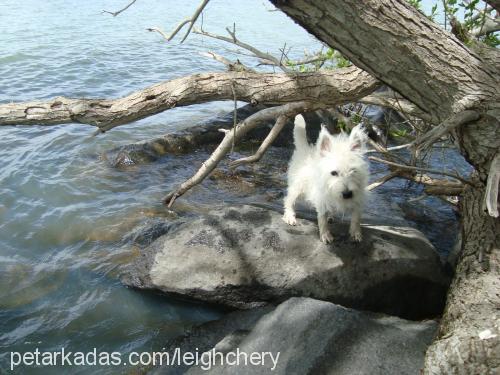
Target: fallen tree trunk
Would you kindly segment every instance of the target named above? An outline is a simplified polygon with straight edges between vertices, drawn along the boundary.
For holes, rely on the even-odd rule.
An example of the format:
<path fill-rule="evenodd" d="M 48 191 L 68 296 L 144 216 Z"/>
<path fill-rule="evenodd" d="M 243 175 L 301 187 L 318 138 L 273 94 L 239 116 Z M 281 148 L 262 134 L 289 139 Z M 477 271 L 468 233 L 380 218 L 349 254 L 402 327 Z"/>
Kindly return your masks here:
<path fill-rule="evenodd" d="M 233 88 L 238 100 L 254 104 L 283 104 L 300 101 L 320 102 L 326 104 L 337 105 L 357 100 L 373 92 L 380 85 L 376 79 L 356 67 L 352 67 L 337 70 L 308 73 L 284 74 L 237 72 L 197 74 L 164 82 L 141 90 L 119 99 L 73 99 L 60 97 L 47 101 L 37 101 L 21 103 L 0 104 L 0 125 L 49 125 L 71 123 L 81 123 L 95 126 L 104 131 L 172 108 L 218 100 L 234 100 Z"/>
<path fill-rule="evenodd" d="M 494 109 L 499 110 L 499 78 L 500 54 L 497 50 L 485 48 L 478 53 L 472 51 L 456 38 L 419 12 L 405 0 L 362 1 L 354 0 L 343 1 L 339 0 L 293 0 L 289 1 L 271 0 L 274 4 L 320 40 L 339 50 L 359 67 L 370 73 L 418 106 L 422 111 L 431 115 L 435 123 L 442 122 L 451 115 L 473 107 L 486 111 Z"/>
<path fill-rule="evenodd" d="M 500 367 L 500 249 L 500 233 L 499 220 L 488 215 L 483 209 L 487 181 L 493 159 L 500 149 L 499 123 L 500 113 L 500 54 L 499 50 L 476 46 L 477 50 L 473 50 L 429 20 L 404 0 L 270 0 L 279 8 L 310 32 L 330 46 L 338 49 L 358 66 L 366 70 L 417 106 L 437 123 L 466 110 L 476 110 L 481 118 L 453 129 L 462 154 L 476 170 L 472 186 L 467 184 L 461 198 L 462 228 L 462 249 L 454 281 L 450 289 L 438 336 L 427 352 L 424 374 L 496 374 Z"/>

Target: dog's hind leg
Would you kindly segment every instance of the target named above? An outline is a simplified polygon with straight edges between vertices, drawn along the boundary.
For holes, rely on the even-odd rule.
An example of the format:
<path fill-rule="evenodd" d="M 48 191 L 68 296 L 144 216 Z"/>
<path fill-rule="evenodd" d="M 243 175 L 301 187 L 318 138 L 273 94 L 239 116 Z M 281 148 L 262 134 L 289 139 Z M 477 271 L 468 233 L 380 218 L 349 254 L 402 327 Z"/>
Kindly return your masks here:
<path fill-rule="evenodd" d="M 361 227 L 360 228 L 361 211 L 358 209 L 354 209 L 352 213 L 349 232 L 351 237 L 354 241 L 359 242 L 362 240 Z"/>
<path fill-rule="evenodd" d="M 288 189 L 287 194 L 284 200 L 284 211 L 283 220 L 288 224 L 293 226 L 297 224 L 296 219 L 294 207 L 295 202 L 300 195 L 302 191 L 292 185 Z"/>
<path fill-rule="evenodd" d="M 320 239 L 323 242 L 327 244 L 333 241 L 333 236 L 330 231 L 328 227 L 328 214 L 327 212 L 319 211 L 318 209 L 318 223 Z"/>

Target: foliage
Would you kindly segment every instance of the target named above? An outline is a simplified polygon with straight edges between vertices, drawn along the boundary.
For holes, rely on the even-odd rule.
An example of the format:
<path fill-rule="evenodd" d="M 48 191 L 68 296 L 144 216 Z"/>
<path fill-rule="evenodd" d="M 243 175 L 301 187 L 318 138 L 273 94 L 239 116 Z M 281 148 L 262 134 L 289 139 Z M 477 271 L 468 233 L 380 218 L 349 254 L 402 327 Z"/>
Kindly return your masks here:
<path fill-rule="evenodd" d="M 303 63 L 291 60 L 286 61 L 286 66 L 296 71 L 303 72 L 307 72 L 316 71 L 320 69 L 331 69 L 347 67 L 353 64 L 349 60 L 338 51 L 331 48 L 329 48 L 325 51 L 321 50 L 315 54 L 310 56 L 306 55 L 306 57 L 301 61 L 311 61 L 313 62 Z"/>

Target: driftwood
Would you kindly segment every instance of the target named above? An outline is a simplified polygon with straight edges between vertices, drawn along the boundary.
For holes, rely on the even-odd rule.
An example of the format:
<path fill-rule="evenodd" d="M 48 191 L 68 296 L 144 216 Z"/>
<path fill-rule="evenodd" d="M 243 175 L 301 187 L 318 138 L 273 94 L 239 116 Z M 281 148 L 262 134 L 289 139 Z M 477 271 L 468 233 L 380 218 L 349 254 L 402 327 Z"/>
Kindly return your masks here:
<path fill-rule="evenodd" d="M 72 123 L 81 123 L 96 126 L 102 133 L 113 128 L 175 107 L 184 106 L 218 100 L 233 100 L 233 86 L 238 100 L 254 104 L 265 104 L 276 105 L 302 101 L 313 101 L 321 103 L 325 107 L 341 104 L 357 100 L 371 93 L 379 86 L 379 82 L 368 74 L 357 68 L 353 67 L 331 71 L 298 74 L 284 74 L 237 72 L 197 74 L 164 82 L 141 90 L 119 99 L 75 99 L 60 97 L 46 101 L 36 101 L 21 103 L 0 104 L 0 125 L 48 125 Z"/>

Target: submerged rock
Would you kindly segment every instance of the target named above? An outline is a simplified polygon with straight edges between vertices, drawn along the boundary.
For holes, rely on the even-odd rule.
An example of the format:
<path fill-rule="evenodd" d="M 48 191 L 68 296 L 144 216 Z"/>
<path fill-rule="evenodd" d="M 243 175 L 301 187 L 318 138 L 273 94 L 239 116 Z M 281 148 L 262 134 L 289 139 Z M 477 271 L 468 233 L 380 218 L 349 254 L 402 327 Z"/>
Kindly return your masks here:
<path fill-rule="evenodd" d="M 335 223 L 331 228 L 336 240 L 328 246 L 319 241 L 316 223 L 301 219 L 298 226 L 290 227 L 281 220 L 281 214 L 267 209 L 250 206 L 222 208 L 180 224 L 147 247 L 131 267 L 123 281 L 131 287 L 157 290 L 173 295 L 238 308 L 251 308 L 267 302 L 281 302 L 293 296 L 306 296 L 334 302 L 350 307 L 386 313 L 412 319 L 419 319 L 439 315 L 442 311 L 449 279 L 444 273 L 438 256 L 433 246 L 417 229 L 367 225 L 362 227 L 363 239 L 362 243 L 352 243 L 348 237 L 347 224 Z"/>
<path fill-rule="evenodd" d="M 217 321 L 208 323 L 196 328 L 183 337 L 172 340 L 164 349 L 172 357 L 176 347 L 182 353 L 188 352 L 201 354 L 213 350 L 222 353 L 233 353 L 272 352 L 275 362 L 267 355 L 259 365 L 244 364 L 244 356 L 240 356 L 240 365 L 221 365 L 219 359 L 215 365 L 207 366 L 170 365 L 151 370 L 152 374 L 258 374 L 276 374 L 371 374 L 418 374 L 423 366 L 424 354 L 436 331 L 437 323 L 433 321 L 413 322 L 383 315 L 356 311 L 330 303 L 307 298 L 292 298 L 276 307 L 266 307 L 229 314 Z"/>
<path fill-rule="evenodd" d="M 153 162 L 165 154 L 182 155 L 206 146 L 214 146 L 221 142 L 224 136 L 220 129 L 231 129 L 233 126 L 233 114 L 232 112 L 224 116 L 214 119 L 202 124 L 193 124 L 193 126 L 181 131 L 176 131 L 148 141 L 135 143 L 122 146 L 109 150 L 102 155 L 102 158 L 106 160 L 114 167 L 121 168 L 133 165 Z M 249 132 L 245 139 L 246 142 L 252 141 L 261 142 L 267 135 L 274 122 L 267 122 Z M 290 119 L 288 126 L 281 132 L 273 143 L 280 146 L 287 145 L 291 145 L 292 141 L 292 123 Z M 238 122 L 261 110 L 266 107 L 261 105 L 256 106 L 246 105 L 237 109 L 237 114 Z"/>

